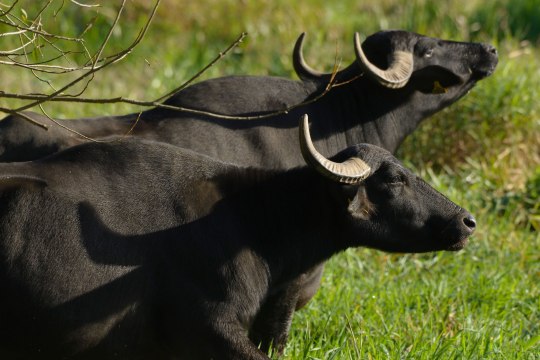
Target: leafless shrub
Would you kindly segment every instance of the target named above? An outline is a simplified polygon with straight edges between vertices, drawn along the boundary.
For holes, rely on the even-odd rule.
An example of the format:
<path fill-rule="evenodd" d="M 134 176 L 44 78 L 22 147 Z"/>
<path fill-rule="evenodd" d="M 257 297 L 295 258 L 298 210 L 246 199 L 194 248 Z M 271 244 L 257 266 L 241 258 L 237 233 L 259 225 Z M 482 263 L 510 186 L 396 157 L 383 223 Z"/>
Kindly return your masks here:
<path fill-rule="evenodd" d="M 116 51 L 110 50 L 111 37 L 118 27 L 126 6 L 127 0 L 122 0 L 113 12 L 106 12 L 111 19 L 109 28 L 95 51 L 88 48 L 85 37 L 95 22 L 95 17 L 87 23 L 78 24 L 79 34 L 71 35 L 49 29 L 51 19 L 59 19 L 66 7 L 77 7 L 81 10 L 101 7 L 99 3 L 87 4 L 73 0 L 48 0 L 43 2 L 42 6 L 36 14 L 28 14 L 17 0 L 10 5 L 0 2 L 0 40 L 5 40 L 0 42 L 0 66 L 20 68 L 31 73 L 36 82 L 42 84 L 42 91 L 27 93 L 9 92 L 0 88 L 0 98 L 16 99 L 24 104 L 17 106 L 0 106 L 0 111 L 10 114 L 16 114 L 40 127 L 47 129 L 48 125 L 37 123 L 22 112 L 37 107 L 53 122 L 89 140 L 94 140 L 65 127 L 48 115 L 42 104 L 50 102 L 108 104 L 115 103 L 124 103 L 145 107 L 159 107 L 196 114 L 234 120 L 247 120 L 264 118 L 287 112 L 306 103 L 299 104 L 271 113 L 246 117 L 230 116 L 168 105 L 160 103 L 165 99 L 177 93 L 189 85 L 220 60 L 231 50 L 243 41 L 247 34 L 243 33 L 232 43 L 197 73 L 178 87 L 153 100 L 144 100 L 130 99 L 122 96 L 106 98 L 91 98 L 84 95 L 94 79 L 97 73 L 125 59 L 143 39 L 155 15 L 161 0 L 156 0 L 150 10 L 141 29 L 128 46 Z M 337 85 L 332 75 L 326 90 L 308 102 L 316 101 Z M 339 71 L 337 64 L 334 68 L 334 75 Z"/>

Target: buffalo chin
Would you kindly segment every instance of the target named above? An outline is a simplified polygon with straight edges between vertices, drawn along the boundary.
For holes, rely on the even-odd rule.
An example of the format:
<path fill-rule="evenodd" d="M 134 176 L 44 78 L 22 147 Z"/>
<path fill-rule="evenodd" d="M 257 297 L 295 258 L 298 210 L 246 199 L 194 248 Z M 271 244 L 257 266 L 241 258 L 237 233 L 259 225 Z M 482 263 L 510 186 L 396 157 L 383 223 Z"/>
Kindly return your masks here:
<path fill-rule="evenodd" d="M 435 244 L 431 242 L 427 243 L 418 243 L 414 245 L 392 244 L 385 244 L 383 245 L 379 244 L 375 246 L 371 245 L 366 245 L 371 248 L 389 253 L 403 254 L 418 253 L 427 253 L 441 251 L 458 251 L 463 249 L 466 245 L 469 239 L 465 238 L 456 242 L 450 243 L 443 243 Z"/>
<path fill-rule="evenodd" d="M 433 93 L 434 82 L 436 81 L 438 83 L 444 88 L 450 89 L 456 86 L 461 86 L 466 84 L 470 79 L 468 78 L 461 77 L 443 68 L 432 66 L 418 71 L 412 76 L 414 77 L 410 80 L 416 82 L 417 89 L 422 93 L 431 94 Z"/>
<path fill-rule="evenodd" d="M 453 243 L 446 248 L 445 250 L 450 251 L 459 251 L 463 249 L 467 244 L 468 242 L 468 238 L 466 237 L 457 242 Z"/>

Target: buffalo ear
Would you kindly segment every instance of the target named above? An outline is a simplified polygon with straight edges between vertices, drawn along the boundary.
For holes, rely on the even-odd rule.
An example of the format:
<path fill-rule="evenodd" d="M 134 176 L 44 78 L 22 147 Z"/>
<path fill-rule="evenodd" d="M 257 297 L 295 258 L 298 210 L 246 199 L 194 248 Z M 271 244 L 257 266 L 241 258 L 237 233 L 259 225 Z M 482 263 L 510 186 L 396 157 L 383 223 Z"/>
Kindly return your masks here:
<path fill-rule="evenodd" d="M 369 200 L 364 186 L 360 186 L 352 200 L 349 200 L 348 211 L 354 218 L 361 220 L 370 220 L 373 212 L 373 204 Z"/>

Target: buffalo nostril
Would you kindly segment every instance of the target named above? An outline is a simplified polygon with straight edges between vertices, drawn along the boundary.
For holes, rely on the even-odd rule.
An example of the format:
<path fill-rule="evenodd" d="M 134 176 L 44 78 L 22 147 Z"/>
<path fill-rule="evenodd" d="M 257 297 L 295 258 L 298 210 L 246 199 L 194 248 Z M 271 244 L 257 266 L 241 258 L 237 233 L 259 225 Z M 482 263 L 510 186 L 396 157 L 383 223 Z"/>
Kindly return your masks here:
<path fill-rule="evenodd" d="M 469 229 L 474 230 L 476 227 L 476 222 L 475 218 L 471 215 L 467 215 L 467 216 L 463 218 L 463 222 Z"/>
<path fill-rule="evenodd" d="M 490 45 L 487 45 L 486 48 L 486 50 L 490 53 L 494 55 L 497 55 L 498 53 L 496 48 Z"/>

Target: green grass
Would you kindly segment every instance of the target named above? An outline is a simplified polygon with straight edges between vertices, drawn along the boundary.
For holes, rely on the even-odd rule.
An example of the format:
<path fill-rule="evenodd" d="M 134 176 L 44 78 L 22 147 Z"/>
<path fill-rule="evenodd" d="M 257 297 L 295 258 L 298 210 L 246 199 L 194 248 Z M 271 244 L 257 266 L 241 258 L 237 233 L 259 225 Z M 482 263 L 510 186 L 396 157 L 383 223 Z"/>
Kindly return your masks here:
<path fill-rule="evenodd" d="M 459 0 L 455 1 L 419 0 L 404 2 L 393 0 L 292 2 L 288 1 L 164 0 L 147 38 L 125 61 L 98 75 L 86 92 L 89 97 L 124 96 L 137 99 L 153 99 L 173 88 L 194 74 L 245 30 L 250 34 L 242 45 L 203 75 L 201 79 L 231 74 L 273 75 L 295 77 L 289 56 L 299 32 L 307 31 L 306 56 L 312 67 L 328 70 L 332 68 L 337 53 L 346 65 L 354 60 L 352 37 L 355 30 L 366 36 L 380 29 L 401 28 L 437 37 L 466 41 L 482 41 L 494 44 L 500 51 L 500 63 L 494 75 L 483 81 L 466 97 L 427 121 L 400 148 L 399 157 L 437 188 L 471 211 L 478 220 L 478 229 L 467 248 L 461 252 L 414 255 L 391 255 L 367 249 L 351 249 L 328 262 L 321 289 L 312 302 L 295 316 L 285 359 L 540 359 L 540 100 L 540 7 L 537 0 Z M 93 28 L 87 34 L 88 48 L 95 49 L 113 18 L 111 8 L 80 10 L 66 5 L 48 29 L 76 35 L 97 15 Z M 125 46 L 143 24 L 150 1 L 132 1 L 111 43 L 110 53 Z M 138 108 L 119 104 L 103 106 L 54 104 L 46 106 L 47 111 L 57 117 L 84 116 L 125 113 Z M 45 91 L 48 87 L 28 73 L 3 67 L 1 90 L 12 92 Z M 20 1 L 29 15 L 35 10 L 35 2 Z M 15 102 L 0 99 L 0 106 L 14 106 Z M 67 80 L 51 78 L 57 87 Z"/>
<path fill-rule="evenodd" d="M 299 359 L 328 359 L 330 349 L 335 359 L 465 359 L 536 359 L 540 354 L 540 291 L 537 285 L 540 270 L 539 241 L 538 233 L 516 230 L 511 218 L 487 212 L 476 212 L 480 223 L 479 230 L 465 250 L 458 253 L 444 253 L 417 255 L 389 255 L 365 249 L 351 250 L 332 259 L 327 268 L 322 287 L 313 304 L 296 315 L 286 358 Z"/>

